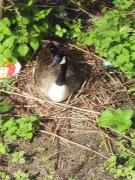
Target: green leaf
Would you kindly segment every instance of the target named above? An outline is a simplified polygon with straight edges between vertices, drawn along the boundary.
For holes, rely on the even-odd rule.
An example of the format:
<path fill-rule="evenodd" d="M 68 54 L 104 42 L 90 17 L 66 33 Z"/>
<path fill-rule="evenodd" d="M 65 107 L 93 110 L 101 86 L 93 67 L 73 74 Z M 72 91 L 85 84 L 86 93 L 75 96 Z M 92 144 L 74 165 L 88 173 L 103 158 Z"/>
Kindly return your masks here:
<path fill-rule="evenodd" d="M 41 21 L 39 20 L 43 19 L 48 16 L 51 11 L 51 9 L 44 9 L 46 10 L 42 10 L 35 12 L 33 19 L 36 21 Z"/>
<path fill-rule="evenodd" d="M 15 179 L 16 180 L 29 180 L 29 173 L 25 173 L 20 170 L 18 171 L 14 173 L 13 172 Z"/>
<path fill-rule="evenodd" d="M 24 164 L 25 163 L 25 159 L 24 156 L 25 152 L 23 151 L 18 151 L 20 152 L 16 152 L 12 153 L 12 162 L 14 163 L 19 162 L 17 163 Z"/>
<path fill-rule="evenodd" d="M 102 40 L 102 47 L 107 49 L 110 45 L 112 42 L 113 41 L 111 37 L 108 37 Z"/>
<path fill-rule="evenodd" d="M 26 6 L 32 6 L 35 0 L 28 0 L 28 2 Z"/>
<path fill-rule="evenodd" d="M 127 55 L 121 54 L 116 57 L 116 62 L 113 63 L 115 63 L 119 66 L 123 65 L 124 64 L 129 62 L 129 55 L 125 56 Z"/>
<path fill-rule="evenodd" d="M 2 34 L 8 35 L 12 35 L 11 31 L 8 27 L 4 27 L 2 32 L 4 33 Z"/>
<path fill-rule="evenodd" d="M 131 46 L 130 45 L 130 49 L 134 51 L 135 51 L 135 44 Z"/>
<path fill-rule="evenodd" d="M 134 169 L 135 165 L 135 157 L 130 157 L 128 161 L 128 165 L 133 167 Z"/>
<path fill-rule="evenodd" d="M 0 45 L 0 53 L 2 53 L 4 49 L 4 47 L 1 43 Z"/>
<path fill-rule="evenodd" d="M 18 49 L 18 51 L 21 57 L 22 55 L 22 57 L 26 56 L 27 52 L 28 54 L 29 48 L 28 46 L 24 44 L 25 45 L 20 45 Z"/>
<path fill-rule="evenodd" d="M 8 48 L 6 49 L 4 49 L 3 54 L 6 60 L 7 59 L 12 59 L 12 50 Z"/>
<path fill-rule="evenodd" d="M 4 63 L 5 57 L 3 54 L 0 54 L 0 65 L 1 67 Z"/>
<path fill-rule="evenodd" d="M 135 63 L 135 52 L 132 52 L 131 55 L 132 62 L 133 60 Z"/>
<path fill-rule="evenodd" d="M 102 127 L 109 127 L 114 129 L 118 131 L 118 132 L 122 132 L 129 128 L 132 124 L 131 117 L 132 119 L 133 114 L 133 110 L 129 109 L 122 109 L 118 108 L 117 110 L 106 110 L 102 113 L 100 118 L 98 120 L 98 125 Z"/>
<path fill-rule="evenodd" d="M 39 43 L 37 39 L 32 39 L 30 43 L 30 44 L 34 51 L 36 51 L 38 49 L 39 45 Z"/>
<path fill-rule="evenodd" d="M 0 33 L 0 40 L 1 42 L 4 38 L 4 34 L 2 33 Z"/>
<path fill-rule="evenodd" d="M 55 34 L 56 35 L 60 37 L 63 37 L 63 32 L 61 31 L 56 31 Z"/>
<path fill-rule="evenodd" d="M 2 143 L 0 143 L 0 154 L 6 154 L 8 150 L 8 149 L 7 145 L 5 145 Z"/>
<path fill-rule="evenodd" d="M 134 148 L 135 150 L 135 139 L 132 139 L 131 144 L 133 149 Z"/>
<path fill-rule="evenodd" d="M 29 18 L 25 17 L 22 17 L 22 24 L 24 25 L 28 25 L 30 22 Z"/>
<path fill-rule="evenodd" d="M 0 112 L 4 113 L 9 111 L 10 109 L 11 111 L 12 106 L 9 104 L 5 102 L 0 102 Z"/>
<path fill-rule="evenodd" d="M 61 29 L 60 25 L 59 26 L 57 23 L 55 27 L 57 31 L 61 31 Z"/>
<path fill-rule="evenodd" d="M 68 31 L 66 29 L 62 29 L 62 32 L 65 33 Z"/>
<path fill-rule="evenodd" d="M 1 22 L 6 26 L 8 26 L 8 28 L 11 24 L 10 20 L 6 17 L 4 18 L 3 18 Z"/>

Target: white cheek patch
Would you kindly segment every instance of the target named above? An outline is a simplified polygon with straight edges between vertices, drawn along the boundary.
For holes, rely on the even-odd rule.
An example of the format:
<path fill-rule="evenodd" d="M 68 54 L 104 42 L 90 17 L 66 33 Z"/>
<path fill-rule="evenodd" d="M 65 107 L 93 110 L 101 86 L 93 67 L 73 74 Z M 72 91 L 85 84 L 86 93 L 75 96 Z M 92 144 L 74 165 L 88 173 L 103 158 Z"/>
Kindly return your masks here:
<path fill-rule="evenodd" d="M 65 64 L 66 62 L 66 57 L 64 56 L 61 61 L 60 64 Z"/>
<path fill-rule="evenodd" d="M 60 86 L 59 86 L 55 83 L 53 83 L 49 90 L 48 95 L 48 96 L 52 101 L 57 102 L 61 102 L 65 100 L 69 97 L 70 94 L 69 89 L 66 85 Z"/>

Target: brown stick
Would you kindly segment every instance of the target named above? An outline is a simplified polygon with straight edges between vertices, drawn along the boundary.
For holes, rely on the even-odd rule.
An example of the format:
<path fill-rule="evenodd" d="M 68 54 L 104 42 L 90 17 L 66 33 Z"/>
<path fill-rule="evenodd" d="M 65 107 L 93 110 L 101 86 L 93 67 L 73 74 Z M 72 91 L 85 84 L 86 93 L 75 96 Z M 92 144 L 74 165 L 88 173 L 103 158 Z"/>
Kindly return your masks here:
<path fill-rule="evenodd" d="M 89 147 L 84 146 L 84 145 L 79 144 L 75 142 L 65 138 L 52 132 L 46 131 L 44 130 L 40 130 L 41 133 L 46 134 L 52 135 L 58 138 L 63 141 L 77 146 L 81 148 L 92 152 L 98 155 L 99 156 L 100 156 L 106 159 L 110 159 L 108 157 L 96 151 Z"/>

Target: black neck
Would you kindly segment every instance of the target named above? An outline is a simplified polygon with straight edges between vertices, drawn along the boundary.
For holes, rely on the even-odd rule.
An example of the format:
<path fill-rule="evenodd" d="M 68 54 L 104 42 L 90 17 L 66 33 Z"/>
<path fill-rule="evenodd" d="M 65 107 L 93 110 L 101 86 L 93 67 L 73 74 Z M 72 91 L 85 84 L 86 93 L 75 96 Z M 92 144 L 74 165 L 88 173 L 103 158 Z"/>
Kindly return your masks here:
<path fill-rule="evenodd" d="M 63 64 L 61 66 L 60 72 L 56 81 L 56 84 L 60 86 L 65 85 L 66 81 L 65 82 L 66 77 L 67 65 L 67 63 Z"/>

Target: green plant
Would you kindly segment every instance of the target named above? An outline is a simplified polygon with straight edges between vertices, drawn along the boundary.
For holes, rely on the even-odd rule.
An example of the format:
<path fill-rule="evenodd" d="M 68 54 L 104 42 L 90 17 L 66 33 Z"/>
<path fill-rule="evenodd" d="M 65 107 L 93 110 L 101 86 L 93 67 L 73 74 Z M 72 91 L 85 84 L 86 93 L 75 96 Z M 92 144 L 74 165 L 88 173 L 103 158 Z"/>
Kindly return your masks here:
<path fill-rule="evenodd" d="M 83 30 L 82 26 L 81 19 L 76 19 L 78 20 L 73 20 L 72 25 L 71 23 L 67 23 L 69 29 L 68 34 L 67 36 L 78 43 L 81 42 L 84 37 Z"/>
<path fill-rule="evenodd" d="M 8 116 L 2 116 L 0 122 L 0 132 L 3 134 L 4 140 L 11 140 L 9 141 L 16 140 L 18 138 L 20 138 L 31 139 L 33 135 L 36 130 L 36 123 L 38 119 L 38 117 L 33 115 L 26 115 L 20 118 L 16 118 L 11 116 L 11 117 L 7 115 Z M 3 113 L 10 111 L 12 107 L 13 106 L 5 102 L 0 102 L 0 112 L 4 112 Z"/>
<path fill-rule="evenodd" d="M 56 28 L 55 32 L 55 36 L 56 35 L 60 37 L 64 37 L 62 36 L 66 33 L 66 29 L 65 28 L 61 28 L 61 26 L 57 24 L 56 23 L 55 30 Z"/>
<path fill-rule="evenodd" d="M 128 179 L 126 180 L 131 180 L 135 179 L 135 169 L 134 171 L 135 165 L 135 155 L 129 150 L 125 149 L 124 145 L 123 147 L 118 149 L 118 155 L 116 156 L 117 155 L 111 156 L 111 157 L 106 163 L 106 165 L 105 170 L 111 174 L 113 174 L 115 179 L 121 178 Z"/>
<path fill-rule="evenodd" d="M 2 113 L 9 112 L 7 111 L 11 110 L 12 106 L 9 104 L 5 102 L 0 102 L 0 112 Z"/>
<path fill-rule="evenodd" d="M 16 180 L 29 180 L 29 173 L 25 173 L 20 170 L 18 171 L 14 173 L 13 172 L 15 179 Z"/>
<path fill-rule="evenodd" d="M 24 164 L 26 160 L 25 160 L 24 156 L 25 152 L 23 151 L 20 151 L 12 153 L 12 162 L 15 163 L 17 162 L 21 164 Z"/>
<path fill-rule="evenodd" d="M 132 118 L 134 113 L 132 109 L 121 109 L 119 108 L 115 110 L 109 109 L 104 111 L 101 115 L 98 120 L 98 125 L 102 127 L 106 127 L 110 128 L 109 127 L 114 129 L 119 132 L 122 132 L 131 127 L 132 123 L 131 118 Z"/>
<path fill-rule="evenodd" d="M 0 154 L 1 154 L 4 155 L 2 154 L 7 154 L 9 150 L 7 145 L 2 143 L 0 143 Z"/>
<path fill-rule="evenodd" d="M 31 116 L 33 115 L 29 116 L 27 115 L 25 116 L 17 119 L 13 117 L 3 117 L 0 124 L 0 130 L 3 134 L 5 140 L 7 140 L 12 141 L 18 139 L 16 138 L 20 138 L 31 139 L 36 129 L 35 123 L 38 119 L 37 116 Z"/>
<path fill-rule="evenodd" d="M 8 176 L 5 172 L 1 171 L 0 172 L 0 179 L 3 180 L 10 180 L 9 174 Z"/>
<path fill-rule="evenodd" d="M 89 45 L 94 45 L 97 53 L 111 62 L 114 66 L 114 67 L 118 67 L 125 73 L 127 77 L 131 77 L 135 76 L 135 23 L 135 19 L 133 15 L 131 14 L 134 14 L 134 0 L 115 0 L 114 3 L 115 7 L 114 9 L 107 12 L 103 16 L 98 19 L 94 20 L 94 28 L 90 31 L 85 32 L 83 35 L 82 43 Z"/>
<path fill-rule="evenodd" d="M 15 81 L 14 81 L 13 77 L 9 77 L 7 78 L 3 81 L 0 82 L 0 90 L 3 91 L 1 90 L 6 91 L 10 91 L 14 85 Z"/>
<path fill-rule="evenodd" d="M 135 134 L 133 126 L 134 124 L 134 111 L 131 109 L 119 109 L 121 108 L 114 110 L 106 110 L 102 113 L 98 120 L 98 125 L 102 127 L 105 127 L 110 128 L 118 132 L 117 136 L 119 143 L 119 145 L 117 145 L 117 149 L 115 155 L 111 156 L 111 157 L 106 163 L 106 165 L 105 170 L 110 173 L 113 174 L 116 179 L 121 178 L 128 179 L 126 180 L 131 180 L 135 179 L 135 156 L 134 152 L 135 146 Z M 123 134 L 126 134 L 124 137 Z"/>
<path fill-rule="evenodd" d="M 10 61 L 16 61 L 16 59 L 20 59 L 19 60 L 23 58 L 24 61 L 29 56 L 38 49 L 39 45 L 39 43 L 43 35 L 47 34 L 49 25 L 47 19 L 48 16 L 52 9 L 48 9 L 40 10 L 37 8 L 33 8 L 34 3 L 36 3 L 36 1 L 32 1 L 30 0 L 28 1 L 22 5 L 19 2 L 15 4 L 9 1 L 11 5 L 8 4 L 5 8 L 5 17 L 2 17 L 4 18 L 0 20 L 0 65 L 3 65 L 7 60 Z"/>

